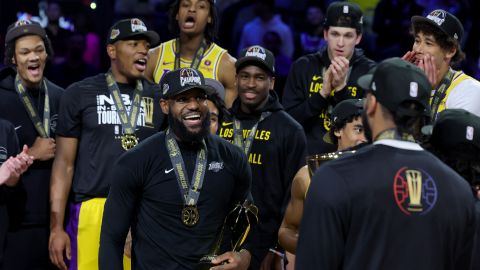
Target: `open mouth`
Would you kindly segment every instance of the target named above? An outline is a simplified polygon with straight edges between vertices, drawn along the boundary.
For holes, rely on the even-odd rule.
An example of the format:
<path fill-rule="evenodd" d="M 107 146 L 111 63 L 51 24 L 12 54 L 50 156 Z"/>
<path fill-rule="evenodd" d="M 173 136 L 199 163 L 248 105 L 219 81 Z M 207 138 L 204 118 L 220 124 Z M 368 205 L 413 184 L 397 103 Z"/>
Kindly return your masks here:
<path fill-rule="evenodd" d="M 188 16 L 185 21 L 184 26 L 186 28 L 190 28 L 194 27 L 195 22 L 195 18 L 192 16 Z"/>
<path fill-rule="evenodd" d="M 201 125 L 201 114 L 198 112 L 192 112 L 194 113 L 189 113 L 184 116 L 183 117 L 184 122 L 186 125 L 187 126 L 196 126 Z"/>
<path fill-rule="evenodd" d="M 146 66 L 147 60 L 143 58 L 135 60 L 134 64 L 135 64 L 136 69 L 142 72 L 145 70 Z"/>
<path fill-rule="evenodd" d="M 40 74 L 40 66 L 39 64 L 36 64 L 28 66 L 28 70 L 31 75 L 34 76 L 39 76 Z"/>

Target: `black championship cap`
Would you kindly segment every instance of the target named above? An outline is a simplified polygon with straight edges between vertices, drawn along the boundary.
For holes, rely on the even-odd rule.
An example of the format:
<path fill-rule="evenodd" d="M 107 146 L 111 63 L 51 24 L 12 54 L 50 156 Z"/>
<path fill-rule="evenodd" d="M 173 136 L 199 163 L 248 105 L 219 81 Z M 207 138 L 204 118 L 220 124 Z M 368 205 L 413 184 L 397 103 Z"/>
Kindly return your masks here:
<path fill-rule="evenodd" d="M 324 23 L 324 27 L 328 27 L 332 26 L 337 27 L 344 27 L 353 28 L 362 33 L 363 25 L 363 16 L 362 12 L 360 8 L 357 4 L 348 2 L 332 2 L 327 9 L 326 15 Z"/>
<path fill-rule="evenodd" d="M 159 35 L 154 31 L 147 30 L 146 25 L 140 19 L 132 18 L 128 19 L 121 20 L 115 23 L 110 29 L 107 43 L 112 44 L 120 40 L 125 40 L 134 39 L 140 37 L 145 37 L 153 48 L 158 45 L 160 41 Z"/>
<path fill-rule="evenodd" d="M 383 61 L 367 74 L 362 76 L 358 80 L 359 86 L 373 94 L 380 103 L 392 112 L 398 112 L 404 115 L 415 116 L 418 112 L 399 107 L 404 101 L 413 101 L 422 106 L 426 111 L 422 112 L 426 114 L 429 109 L 429 100 L 432 87 L 424 72 L 413 64 L 399 58 L 390 58 Z"/>
<path fill-rule="evenodd" d="M 272 52 L 260 46 L 256 45 L 245 48 L 240 52 L 239 57 L 236 62 L 235 65 L 237 72 L 241 68 L 248 64 L 256 65 L 269 72 L 273 75 L 275 74 L 275 58 Z"/>
<path fill-rule="evenodd" d="M 38 22 L 27 20 L 19 20 L 7 27 L 7 32 L 5 38 L 5 42 L 7 43 L 20 37 L 28 35 L 37 35 L 41 37 L 42 38 L 46 38 L 47 36 L 46 32 Z"/>
<path fill-rule="evenodd" d="M 206 94 L 212 94 L 216 91 L 210 86 L 206 85 L 205 80 L 203 74 L 199 71 L 195 69 L 191 68 L 181 68 L 169 72 L 165 74 L 161 80 L 160 84 L 162 88 L 162 97 L 166 99 L 177 95 L 192 89 L 200 89 L 204 90 Z"/>
<path fill-rule="evenodd" d="M 225 89 L 223 85 L 218 81 L 214 79 L 209 78 L 205 78 L 205 83 L 212 88 L 213 88 L 220 98 L 223 100 L 225 99 Z"/>
<path fill-rule="evenodd" d="M 463 26 L 457 17 L 446 11 L 438 9 L 429 13 L 426 17 L 420 16 L 414 16 L 410 19 L 414 27 L 417 24 L 422 22 L 427 23 L 436 27 L 442 31 L 448 36 L 459 42 L 461 42 L 464 32 Z"/>
<path fill-rule="evenodd" d="M 422 128 L 422 132 L 426 135 L 431 135 L 430 141 L 433 146 L 444 153 L 455 153 L 464 157 L 480 159 L 480 117 L 477 116 L 463 109 L 448 109 L 439 113 L 437 118 L 433 125 L 426 126 Z"/>
<path fill-rule="evenodd" d="M 337 124 L 342 122 L 346 120 L 352 116 L 359 115 L 363 112 L 363 103 L 362 99 L 348 99 L 342 101 L 335 106 L 332 111 L 330 119 L 332 120 L 332 126 L 330 130 L 324 135 L 323 140 L 328 143 L 333 144 L 335 143 L 331 139 L 330 133 L 334 133 L 334 128 Z"/>

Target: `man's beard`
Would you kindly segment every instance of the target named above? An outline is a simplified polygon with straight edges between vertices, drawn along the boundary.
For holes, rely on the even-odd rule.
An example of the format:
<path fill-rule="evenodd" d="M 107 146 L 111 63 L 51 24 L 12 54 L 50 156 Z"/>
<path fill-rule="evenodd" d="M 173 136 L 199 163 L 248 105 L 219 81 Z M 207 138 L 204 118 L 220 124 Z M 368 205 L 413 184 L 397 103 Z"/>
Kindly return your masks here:
<path fill-rule="evenodd" d="M 372 132 L 370 126 L 369 127 L 367 116 L 365 110 L 363 110 L 362 115 L 362 123 L 363 125 L 365 138 L 366 138 L 368 143 L 371 144 L 373 139 L 372 136 Z"/>
<path fill-rule="evenodd" d="M 210 114 L 211 113 L 207 112 L 201 124 L 201 128 L 199 132 L 194 133 L 189 131 L 184 124 L 170 113 L 168 115 L 168 122 L 170 127 L 177 138 L 186 143 L 199 143 L 209 134 L 210 124 Z"/>

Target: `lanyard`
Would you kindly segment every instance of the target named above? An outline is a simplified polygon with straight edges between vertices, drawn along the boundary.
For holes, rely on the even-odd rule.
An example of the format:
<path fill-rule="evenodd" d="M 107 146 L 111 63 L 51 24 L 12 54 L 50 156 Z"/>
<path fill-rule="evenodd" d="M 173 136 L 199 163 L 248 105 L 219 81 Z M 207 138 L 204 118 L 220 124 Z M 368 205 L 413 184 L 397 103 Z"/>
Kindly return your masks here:
<path fill-rule="evenodd" d="M 189 182 L 184 161 L 181 154 L 180 149 L 176 140 L 169 129 L 167 129 L 165 137 L 167 149 L 175 172 L 177 181 L 179 185 L 185 205 L 194 206 L 197 204 L 200 193 L 204 180 L 207 163 L 207 151 L 205 141 L 202 141 L 202 147 L 197 153 L 196 163 L 192 183 Z"/>
<path fill-rule="evenodd" d="M 270 112 L 263 112 L 260 118 L 251 129 L 249 134 L 245 140 L 243 138 L 243 130 L 241 126 L 241 122 L 237 119 L 234 119 L 234 144 L 238 146 L 243 149 L 245 154 L 248 156 L 252 146 L 256 131 L 258 127 L 258 124 L 266 118 L 272 113 Z"/>
<path fill-rule="evenodd" d="M 199 66 L 205 52 L 207 48 L 207 43 L 204 38 L 199 48 L 197 50 L 195 54 L 194 58 L 191 63 L 190 68 L 197 69 L 198 69 Z M 180 40 L 178 37 L 175 41 L 175 62 L 174 69 L 177 69 L 181 67 L 180 62 Z"/>
<path fill-rule="evenodd" d="M 415 140 L 411 134 L 405 133 L 399 134 L 397 130 L 395 128 L 391 128 L 381 132 L 374 140 L 375 141 L 386 139 L 398 140 L 405 141 L 415 142 Z"/>
<path fill-rule="evenodd" d="M 112 96 L 125 134 L 131 135 L 135 133 L 135 129 L 137 124 L 141 103 L 141 99 L 143 90 L 143 86 L 141 80 L 137 80 L 132 103 L 129 115 L 126 110 L 125 106 L 122 100 L 120 91 L 118 86 L 113 77 L 111 71 L 107 71 L 106 78 L 107 82 L 109 91 Z"/>
<path fill-rule="evenodd" d="M 453 78 L 455 74 L 455 71 L 451 68 L 450 68 L 446 75 L 442 80 L 440 83 L 439 87 L 436 89 L 431 102 L 431 117 L 432 121 L 434 121 L 436 117 L 440 103 L 445 98 L 446 92 L 451 83 Z"/>
<path fill-rule="evenodd" d="M 20 98 L 26 109 L 28 114 L 36 129 L 40 136 L 44 138 L 50 138 L 50 107 L 49 102 L 48 89 L 45 80 L 42 80 L 44 86 L 45 92 L 44 104 L 43 119 L 43 124 L 40 118 L 39 114 L 33 105 L 33 102 L 31 98 L 28 94 L 21 82 L 19 75 L 17 74 L 15 78 L 15 91 L 19 94 Z"/>

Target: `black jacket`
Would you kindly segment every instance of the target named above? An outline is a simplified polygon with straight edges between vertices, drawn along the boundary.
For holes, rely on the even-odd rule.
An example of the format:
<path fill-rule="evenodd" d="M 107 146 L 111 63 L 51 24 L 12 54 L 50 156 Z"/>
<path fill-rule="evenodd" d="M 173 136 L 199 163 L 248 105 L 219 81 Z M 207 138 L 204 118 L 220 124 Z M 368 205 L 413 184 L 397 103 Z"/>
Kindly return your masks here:
<path fill-rule="evenodd" d="M 469 186 L 463 178 L 438 159 L 414 143 L 401 141 L 382 140 L 362 148 L 352 155 L 344 156 L 324 164 L 315 173 L 308 191 L 301 223 L 296 256 L 296 269 L 308 270 L 337 269 L 351 270 L 382 269 L 396 270 L 401 269 L 470 269 L 476 224 L 474 200 Z"/>
<path fill-rule="evenodd" d="M 306 140 L 303 129 L 292 117 L 285 112 L 274 91 L 270 91 L 269 100 L 259 113 L 253 114 L 246 114 L 240 110 L 240 101 L 237 97 L 230 111 L 234 117 L 241 121 L 244 139 L 252 127 L 258 120 L 263 111 L 268 111 L 272 114 L 259 123 L 248 158 L 252 171 L 252 193 L 255 203 L 259 208 L 259 223 L 249 242 L 249 249 L 252 253 L 252 269 L 257 269 L 260 263 L 270 248 L 276 247 L 278 230 L 282 220 L 286 206 L 289 200 L 291 183 L 296 172 L 305 164 L 306 146 Z M 233 142 L 233 119 L 225 119 L 219 128 L 219 136 Z"/>
<path fill-rule="evenodd" d="M 18 198 L 17 207 L 16 211 L 11 212 L 18 216 L 11 218 L 25 225 L 49 225 L 49 187 L 51 170 L 53 159 L 45 161 L 40 161 L 36 160 L 22 176 L 22 178 L 18 185 L 22 192 L 22 198 Z M 15 90 L 14 82 L 16 74 L 16 70 L 11 67 L 7 67 L 0 70 L 0 117 L 10 121 L 15 127 L 18 138 L 20 148 L 25 144 L 31 147 L 39 135 L 32 122 L 18 94 Z M 50 106 L 50 136 L 55 139 L 55 133 L 58 116 L 58 108 L 63 89 L 46 79 L 45 78 L 48 90 Z M 41 117 L 43 116 L 45 92 L 42 90 L 30 90 L 29 88 L 28 92 Z"/>
<path fill-rule="evenodd" d="M 19 152 L 18 140 L 15 131 L 14 126 L 9 122 L 5 120 L 0 118 L 0 165 L 4 163 L 9 157 L 14 156 Z M 3 248 L 6 235 L 9 223 L 8 207 L 9 199 L 13 196 L 15 196 L 16 187 L 11 188 L 5 185 L 0 185 L 0 266 L 3 258 Z"/>
<path fill-rule="evenodd" d="M 351 68 L 346 87 L 327 99 L 323 98 L 319 93 L 323 85 L 323 72 L 327 69 L 331 63 L 327 52 L 327 48 L 316 53 L 305 55 L 294 62 L 288 76 L 283 95 L 283 103 L 285 110 L 303 126 L 307 137 L 308 149 L 309 154 L 314 154 L 336 151 L 336 146 L 323 142 L 323 136 L 330 128 L 330 114 L 333 107 L 338 103 L 343 100 L 351 98 L 364 98 L 364 92 L 357 84 L 358 78 L 368 72 L 371 68 L 375 66 L 375 62 L 367 58 L 360 49 L 355 49 L 354 53 L 350 61 Z"/>

